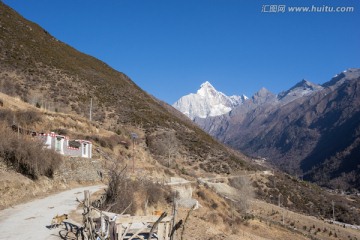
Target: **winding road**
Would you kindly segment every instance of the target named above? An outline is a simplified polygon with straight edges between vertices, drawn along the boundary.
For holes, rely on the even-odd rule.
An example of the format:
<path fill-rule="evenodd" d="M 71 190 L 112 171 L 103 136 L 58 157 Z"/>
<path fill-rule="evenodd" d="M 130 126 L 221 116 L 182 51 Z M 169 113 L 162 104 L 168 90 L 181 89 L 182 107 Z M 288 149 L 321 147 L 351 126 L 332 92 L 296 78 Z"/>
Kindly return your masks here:
<path fill-rule="evenodd" d="M 94 192 L 104 187 L 105 186 L 100 185 L 96 186 L 82 187 L 66 191 L 43 198 L 34 200 L 28 203 L 19 205 L 0 211 L 0 240 L 11 239 L 25 240 L 30 239 L 39 240 L 48 239 L 52 240 L 59 239 L 59 229 L 56 228 L 52 229 L 47 228 L 51 223 L 52 218 L 58 214 L 61 215 L 76 209 L 78 202 L 76 202 L 76 197 L 82 200 L 84 190 L 89 190 L 90 192 Z"/>

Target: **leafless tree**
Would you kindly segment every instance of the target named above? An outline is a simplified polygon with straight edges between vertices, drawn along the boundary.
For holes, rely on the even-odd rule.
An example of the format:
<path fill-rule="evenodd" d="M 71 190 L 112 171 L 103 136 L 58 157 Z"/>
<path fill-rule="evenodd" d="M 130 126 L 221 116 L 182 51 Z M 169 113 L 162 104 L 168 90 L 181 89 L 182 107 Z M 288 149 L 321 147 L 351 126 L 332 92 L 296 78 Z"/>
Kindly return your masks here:
<path fill-rule="evenodd" d="M 174 157 L 179 150 L 179 146 L 178 141 L 176 137 L 176 133 L 173 131 L 168 131 L 153 136 L 149 139 L 149 143 L 152 151 L 153 152 L 158 155 L 163 157 L 167 161 L 162 163 L 168 166 L 169 168 L 172 164 L 172 161 Z"/>
<path fill-rule="evenodd" d="M 171 161 L 174 156 L 178 151 L 178 147 L 177 140 L 175 135 L 176 134 L 172 132 L 168 134 L 167 134 L 163 141 L 164 141 L 164 143 L 165 151 L 167 152 L 168 166 L 169 168 L 171 165 Z"/>

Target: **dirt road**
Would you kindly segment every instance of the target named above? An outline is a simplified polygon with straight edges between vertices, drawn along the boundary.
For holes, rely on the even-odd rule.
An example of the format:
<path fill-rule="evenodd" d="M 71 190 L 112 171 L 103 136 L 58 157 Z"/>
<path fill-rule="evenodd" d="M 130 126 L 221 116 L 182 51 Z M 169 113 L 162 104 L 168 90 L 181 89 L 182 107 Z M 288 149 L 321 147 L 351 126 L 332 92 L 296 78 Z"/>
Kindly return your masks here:
<path fill-rule="evenodd" d="M 83 190 L 90 190 L 90 192 L 94 192 L 104 187 L 105 186 L 91 186 L 89 187 L 82 187 L 62 192 L 42 199 L 38 199 L 28 203 L 19 205 L 0 211 L 0 239 L 19 239 L 23 240 L 30 239 L 38 240 L 49 239 L 60 239 L 58 234 L 59 229 L 49 229 L 45 226 L 49 226 L 53 217 L 58 214 L 68 213 L 76 208 L 78 204 L 76 201 L 76 197 L 83 200 Z"/>

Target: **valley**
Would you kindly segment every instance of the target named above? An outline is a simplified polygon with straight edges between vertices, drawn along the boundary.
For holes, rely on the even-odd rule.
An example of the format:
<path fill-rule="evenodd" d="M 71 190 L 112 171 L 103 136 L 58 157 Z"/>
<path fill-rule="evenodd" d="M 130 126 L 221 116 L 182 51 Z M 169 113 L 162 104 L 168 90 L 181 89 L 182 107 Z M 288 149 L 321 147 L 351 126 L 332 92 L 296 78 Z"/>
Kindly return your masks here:
<path fill-rule="evenodd" d="M 222 142 L 250 156 L 257 158 L 264 158 L 272 165 L 295 176 L 311 181 L 328 188 L 350 191 L 356 194 L 359 190 L 359 183 L 358 130 L 360 125 L 359 118 L 359 87 L 360 69 L 349 69 L 338 74 L 331 80 L 321 85 L 315 84 L 305 80 L 300 81 L 291 88 L 276 95 L 264 88 L 260 90 L 247 100 L 223 114 L 216 116 L 195 116 L 193 121 L 210 134 Z M 222 100 L 218 98 L 216 89 L 212 85 L 206 98 L 221 102 Z M 183 109 L 184 113 L 197 110 L 188 110 L 178 107 L 179 110 Z M 197 108 L 195 103 L 192 108 Z"/>
<path fill-rule="evenodd" d="M 296 137 L 301 137 L 302 129 L 295 129 L 269 121 L 288 116 L 284 121 L 290 123 L 296 122 L 300 126 L 316 126 L 323 131 L 325 140 L 315 145 L 322 150 L 322 145 L 330 144 L 334 136 L 339 138 L 357 128 L 356 102 L 358 95 L 356 89 L 358 69 L 350 70 L 327 84 L 319 86 L 303 82 L 282 95 L 282 108 L 275 108 L 278 97 L 263 88 L 249 100 L 246 96 L 227 96 L 216 91 L 210 83 L 204 83 L 198 93 L 203 96 L 213 94 L 225 101 L 199 102 L 200 111 L 190 111 L 184 115 L 173 107 L 144 91 L 125 74 L 114 69 L 105 63 L 58 40 L 37 24 L 28 20 L 0 1 L 0 134 L 0 239 L 55 239 L 57 233 L 65 228 L 62 224 L 56 231 L 45 229 L 55 215 L 68 214 L 76 224 L 83 225 L 83 204 L 76 203 L 76 197 L 86 188 L 101 189 L 93 194 L 91 200 L 99 211 L 117 213 L 119 218 L 157 216 L 163 212 L 176 217 L 175 222 L 184 221 L 183 227 L 175 232 L 175 239 L 201 240 L 234 239 L 319 239 L 323 240 L 342 239 L 354 240 L 360 238 L 360 230 L 351 227 L 360 225 L 360 199 L 358 195 L 346 195 L 328 191 L 309 181 L 327 165 L 337 180 L 336 159 L 351 158 L 357 154 L 357 130 L 352 134 L 353 138 L 337 149 L 337 153 L 320 151 L 330 158 L 316 169 L 306 166 L 308 170 L 302 179 L 279 170 L 267 162 L 280 162 L 279 152 L 266 149 L 258 141 L 269 138 L 294 152 L 287 152 L 286 159 L 299 152 L 292 146 L 300 143 L 289 141 Z M 34 137 L 38 133 L 49 133 L 53 135 L 55 144 L 70 138 L 93 146 L 91 152 L 84 157 L 64 155 L 57 144 L 54 151 Z M 348 179 L 357 181 L 357 172 L 345 165 L 343 184 L 352 184 Z M 255 134 L 246 144 L 235 138 L 238 134 L 237 129 L 248 135 Z M 308 108 L 328 115 L 329 119 L 317 114 L 313 122 Z M 295 170 L 300 161 L 294 157 L 294 165 L 283 163 Z M 268 160 L 252 157 L 247 150 L 254 150 L 256 155 Z M 323 124 L 329 122 L 341 128 L 332 129 Z M 203 130 L 197 125 L 202 121 L 209 124 Z M 277 130 L 288 130 L 288 135 L 275 134 Z M 193 96 L 191 100 L 184 100 L 185 105 L 200 98 Z M 309 143 L 312 147 L 317 137 L 317 131 Z M 66 197 L 59 202 L 53 200 L 62 194 Z M 236 150 L 237 146 L 246 146 L 243 152 Z M 246 114 L 237 114 L 242 108 L 246 108 Z M 264 129 L 275 135 L 262 135 Z M 245 131 L 252 123 L 257 128 Z M 293 111 L 292 104 L 303 111 Z M 178 205 L 178 211 L 173 215 L 173 207 Z M 200 120 L 194 113 L 207 117 Z M 306 87 L 306 93 L 295 92 Z M 198 208 L 191 211 L 194 202 Z M 340 225 L 332 223 L 332 219 L 338 221 Z M 300 96 L 294 99 L 294 92 Z M 237 126 L 238 121 L 245 125 Z"/>

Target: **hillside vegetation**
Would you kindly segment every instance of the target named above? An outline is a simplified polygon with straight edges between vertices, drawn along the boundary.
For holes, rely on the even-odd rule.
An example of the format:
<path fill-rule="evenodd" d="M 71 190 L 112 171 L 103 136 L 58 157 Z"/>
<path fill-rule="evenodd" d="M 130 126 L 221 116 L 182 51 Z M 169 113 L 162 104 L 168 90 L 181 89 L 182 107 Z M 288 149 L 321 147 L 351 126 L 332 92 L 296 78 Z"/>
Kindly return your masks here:
<path fill-rule="evenodd" d="M 267 174 L 262 171 L 250 172 L 243 177 L 245 172 L 239 173 L 241 177 L 231 174 L 210 174 L 200 169 L 189 168 L 183 169 L 181 164 L 167 167 L 167 153 L 165 157 L 165 166 L 160 164 L 163 160 L 157 157 L 157 148 L 152 149 L 151 145 L 146 145 L 145 130 L 136 129 L 131 126 L 125 126 L 117 133 L 105 130 L 99 125 L 76 115 L 70 114 L 58 113 L 37 108 L 19 100 L 0 93 L 0 99 L 3 104 L 0 110 L 1 116 L 12 116 L 6 119 L 14 119 L 13 116 L 24 124 L 18 116 L 37 116 L 35 121 L 28 121 L 25 128 L 37 131 L 50 131 L 61 132 L 73 138 L 82 138 L 93 139 L 94 149 L 93 165 L 98 160 L 103 167 L 105 181 L 110 180 L 104 210 L 111 206 L 110 211 L 121 212 L 132 203 L 125 213 L 143 215 L 145 200 L 148 199 L 147 208 L 147 214 L 160 208 L 171 213 L 171 205 L 174 197 L 167 188 L 154 182 L 168 181 L 171 176 L 179 176 L 191 180 L 195 180 L 199 177 L 213 176 L 217 183 L 194 184 L 193 197 L 201 203 L 202 208 L 194 213 L 190 221 L 197 229 L 190 228 L 185 232 L 191 236 L 204 236 L 198 239 L 217 239 L 226 236 L 230 239 L 236 239 L 241 233 L 248 237 L 243 239 L 257 238 L 266 236 L 265 231 L 274 235 L 271 239 L 285 239 L 288 234 L 293 234 L 286 228 L 292 228 L 292 224 L 303 229 L 306 225 L 306 232 L 309 236 L 328 236 L 329 230 L 321 234 L 316 231 L 318 227 L 330 229 L 326 224 L 303 220 L 287 219 L 285 226 L 281 225 L 282 220 L 278 211 L 271 210 L 278 202 L 278 196 L 281 192 L 281 205 L 290 210 L 315 216 L 319 218 L 331 218 L 331 200 L 336 201 L 335 210 L 336 219 L 347 222 L 357 223 L 358 207 L 359 202 L 354 198 L 348 199 L 327 193 L 320 188 L 308 183 L 299 181 L 281 173 Z M 224 184 L 228 184 L 243 193 L 239 203 L 233 203 L 215 187 L 218 183 L 222 190 Z M 263 201 L 260 206 L 255 207 L 243 200 L 251 201 L 252 190 L 243 188 L 248 184 L 253 184 L 256 195 L 255 197 L 266 201 L 275 205 L 266 205 Z M 84 171 L 83 166 L 75 164 L 80 160 L 70 161 L 65 171 L 55 172 L 55 179 L 67 178 L 68 170 L 77 168 Z M 130 132 L 136 131 L 139 136 L 133 149 L 131 145 Z M 215 224 L 211 233 L 204 231 L 204 225 Z M 355 235 L 347 230 L 342 230 L 338 235 L 348 234 L 353 240 Z M 136 158 L 135 178 L 132 170 L 131 159 Z M 182 218 L 186 216 L 188 210 L 182 209 L 179 213 Z M 265 233 L 259 235 L 255 228 L 261 229 Z M 9 129 L 7 120 L 0 121 Z M 220 231 L 227 231 L 228 235 L 222 235 Z M 112 200 L 121 198 L 120 202 L 116 202 Z M 251 182 L 246 183 L 247 176 Z M 17 137 L 16 132 L 10 133 Z M 221 177 L 228 175 L 229 179 Z M 216 181 L 216 175 L 221 178 Z M 315 223 L 316 229 L 311 228 Z M 326 237 L 321 237 L 320 239 L 329 239 Z M 111 185 L 117 182 L 118 185 Z M 123 170 L 126 165 L 125 173 Z M 298 235 L 299 239 L 303 239 Z"/>
<path fill-rule="evenodd" d="M 179 145 L 180 153 L 188 164 L 192 165 L 201 160 L 202 164 L 198 166 L 211 172 L 216 169 L 233 170 L 252 167 L 244 161 L 245 157 L 238 154 L 234 154 L 190 122 L 179 115 L 174 114 L 175 110 L 144 92 L 125 75 L 111 68 L 104 63 L 88 55 L 81 53 L 56 39 L 39 26 L 26 20 L 2 3 L 0 3 L 1 10 L 0 21 L 0 91 L 13 96 L 17 96 L 26 102 L 52 110 L 67 113 L 75 113 L 89 118 L 90 99 L 93 101 L 93 111 L 92 120 L 100 124 L 105 128 L 118 133 L 123 125 L 131 125 L 136 127 L 145 128 L 147 136 L 157 135 L 159 131 L 174 131 Z"/>
<path fill-rule="evenodd" d="M 239 175 L 252 181 L 243 181 L 254 185 L 259 198 L 274 204 L 278 192 L 288 197 L 289 208 L 318 217 L 329 217 L 329 212 L 320 212 L 315 208 L 309 207 L 315 200 L 316 194 L 324 194 L 325 198 L 320 198 L 318 204 L 326 205 L 331 196 L 320 188 L 314 190 L 311 185 L 287 179 L 281 172 L 268 176 L 262 176 L 266 168 L 252 162 L 246 156 L 224 146 L 205 133 L 171 107 L 149 95 L 136 86 L 127 76 L 111 68 L 104 63 L 90 56 L 86 55 L 55 39 L 39 26 L 24 19 L 11 9 L 0 2 L 1 13 L 0 18 L 0 85 L 2 105 L 0 109 L 2 115 L 0 119 L 5 128 L 14 122 L 24 128 L 41 132 L 57 132 L 75 139 L 87 139 L 93 142 L 93 158 L 90 165 L 95 164 L 101 165 L 104 172 L 104 181 L 108 184 L 116 183 L 113 179 L 126 179 L 126 183 L 119 181 L 114 190 L 106 193 L 109 197 L 108 205 L 121 212 L 126 206 L 109 201 L 130 192 L 135 207 L 128 212 L 144 214 L 144 196 L 148 196 L 152 210 L 168 209 L 172 200 L 164 186 L 149 184 L 158 182 L 163 183 L 173 176 L 180 177 L 190 181 L 194 190 L 194 196 L 203 206 L 191 222 L 200 229 L 197 233 L 205 239 L 238 239 L 241 228 L 251 233 L 247 239 L 255 239 L 258 235 L 257 230 L 247 226 L 256 226 L 268 234 L 272 231 L 281 231 L 281 239 L 286 239 L 290 232 L 283 226 L 269 226 L 268 222 L 262 222 L 261 213 L 251 213 L 250 209 L 243 210 L 226 196 L 222 195 L 222 187 L 233 190 L 239 195 L 235 188 L 243 189 L 236 181 L 228 180 Z M 354 224 L 359 213 L 359 200 L 341 198 L 345 203 L 344 211 L 349 217 L 343 220 Z M 66 173 L 57 172 L 54 176 L 66 179 L 69 170 L 87 175 L 76 162 L 71 160 Z M 294 196 L 300 196 L 308 188 L 310 189 L 301 204 L 290 204 Z M 199 177 L 213 179 L 222 179 L 220 183 L 201 182 Z M 94 105 L 92 121 L 88 120 L 90 98 Z M 21 115 L 34 116 L 31 121 L 22 121 Z M 268 184 L 274 178 L 277 183 L 273 190 Z M 304 239 L 303 234 L 298 234 L 296 239 Z M 137 139 L 131 139 L 132 133 L 136 133 Z M 161 200 L 155 199 L 153 194 L 161 196 Z M 122 169 L 126 169 L 126 174 L 120 175 Z M 197 231 L 190 227 L 188 232 Z M 182 210 L 181 214 L 186 216 L 186 211 Z M 127 191 L 119 193 L 118 189 Z M 210 224 L 205 227 L 200 224 Z"/>

